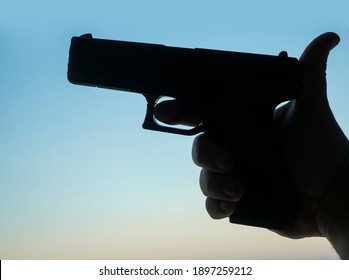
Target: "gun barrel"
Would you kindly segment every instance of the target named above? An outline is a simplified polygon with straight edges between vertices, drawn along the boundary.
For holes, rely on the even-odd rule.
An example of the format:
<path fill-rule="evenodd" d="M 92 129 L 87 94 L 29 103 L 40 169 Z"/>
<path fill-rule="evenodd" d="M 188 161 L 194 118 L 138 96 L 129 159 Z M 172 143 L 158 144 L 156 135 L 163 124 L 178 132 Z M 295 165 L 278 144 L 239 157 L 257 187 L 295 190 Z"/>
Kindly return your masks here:
<path fill-rule="evenodd" d="M 215 85 L 229 83 L 243 79 L 277 80 L 287 85 L 291 88 L 298 88 L 298 62 L 296 58 L 216 50 L 170 47 L 162 45 L 100 39 L 96 39 L 86 35 L 79 37 L 73 37 L 71 43 L 68 68 L 68 78 L 70 82 L 76 84 L 128 91 L 149 95 L 167 96 L 187 100 L 197 100 L 199 92 L 206 83 L 210 89 Z M 282 101 L 290 99 L 295 96 L 284 96 Z"/>

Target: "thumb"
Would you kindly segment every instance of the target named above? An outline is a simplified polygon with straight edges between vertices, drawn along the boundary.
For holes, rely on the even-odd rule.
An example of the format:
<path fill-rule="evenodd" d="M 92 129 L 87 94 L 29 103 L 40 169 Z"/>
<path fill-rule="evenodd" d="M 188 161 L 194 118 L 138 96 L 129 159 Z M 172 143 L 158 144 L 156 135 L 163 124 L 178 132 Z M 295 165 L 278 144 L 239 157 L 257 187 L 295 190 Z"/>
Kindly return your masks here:
<path fill-rule="evenodd" d="M 322 67 L 321 71 L 322 70 L 326 70 L 326 64 L 329 53 L 335 46 L 337 46 L 340 41 L 340 37 L 335 33 L 329 32 L 321 35 L 314 39 L 307 47 L 301 56 L 300 61 L 308 65 L 309 66 L 313 66 Z"/>
<path fill-rule="evenodd" d="M 340 39 L 337 34 L 332 32 L 328 32 L 321 35 L 314 39 L 307 47 L 300 58 L 300 62 L 302 66 L 301 73 L 302 83 L 301 94 L 300 98 L 303 102 L 306 101 L 313 103 L 317 101 L 327 101 L 326 86 L 326 75 L 327 61 L 330 51 L 339 43 Z"/>

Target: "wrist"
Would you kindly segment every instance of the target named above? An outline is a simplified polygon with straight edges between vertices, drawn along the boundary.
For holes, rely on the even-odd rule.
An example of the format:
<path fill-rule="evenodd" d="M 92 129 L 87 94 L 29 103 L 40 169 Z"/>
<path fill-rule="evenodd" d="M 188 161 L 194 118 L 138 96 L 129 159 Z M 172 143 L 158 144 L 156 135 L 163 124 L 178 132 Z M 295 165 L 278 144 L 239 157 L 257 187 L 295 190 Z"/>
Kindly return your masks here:
<path fill-rule="evenodd" d="M 344 161 L 336 176 L 328 188 L 319 204 L 318 211 L 316 217 L 316 221 L 318 229 L 322 236 L 326 237 L 342 259 L 349 259 L 349 200 L 348 202 L 349 194 L 349 152 Z"/>

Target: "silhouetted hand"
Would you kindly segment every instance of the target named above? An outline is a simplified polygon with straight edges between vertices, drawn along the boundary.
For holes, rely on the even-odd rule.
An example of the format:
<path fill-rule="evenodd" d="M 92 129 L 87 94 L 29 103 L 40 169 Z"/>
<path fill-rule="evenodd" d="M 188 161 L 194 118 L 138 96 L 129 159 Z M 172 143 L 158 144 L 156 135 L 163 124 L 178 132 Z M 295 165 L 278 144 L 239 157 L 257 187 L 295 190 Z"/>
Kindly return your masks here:
<path fill-rule="evenodd" d="M 349 161 L 348 157 L 349 148 L 348 141 L 336 121 L 328 104 L 326 88 L 326 64 L 329 53 L 339 42 L 339 36 L 333 33 L 325 33 L 314 40 L 305 50 L 300 59 L 301 67 L 301 91 L 297 100 L 293 100 L 275 111 L 274 120 L 279 136 L 283 160 L 293 185 L 300 196 L 301 213 L 295 222 L 284 227 L 281 231 L 276 231 L 281 235 L 293 238 L 315 236 L 326 236 L 333 245 L 342 258 L 348 258 L 348 236 L 343 242 L 343 230 L 348 234 L 349 217 L 348 213 L 342 220 L 332 217 L 340 212 L 349 213 L 349 205 L 343 205 L 339 198 L 348 193 L 349 181 L 345 176 L 349 171 Z M 239 207 L 238 201 L 243 197 L 243 183 L 237 178 L 232 177 L 231 172 L 234 168 L 234 155 L 225 149 L 211 142 L 203 133 L 194 140 L 192 157 L 195 163 L 202 168 L 200 179 L 200 184 L 203 194 L 207 197 L 206 208 L 211 217 L 215 219 L 225 218 L 233 214 L 236 207 Z M 201 122 L 200 115 L 175 101 L 166 101 L 156 106 L 155 115 L 161 121 L 171 124 L 181 124 L 193 126 Z M 346 221 L 348 225 L 342 224 Z"/>

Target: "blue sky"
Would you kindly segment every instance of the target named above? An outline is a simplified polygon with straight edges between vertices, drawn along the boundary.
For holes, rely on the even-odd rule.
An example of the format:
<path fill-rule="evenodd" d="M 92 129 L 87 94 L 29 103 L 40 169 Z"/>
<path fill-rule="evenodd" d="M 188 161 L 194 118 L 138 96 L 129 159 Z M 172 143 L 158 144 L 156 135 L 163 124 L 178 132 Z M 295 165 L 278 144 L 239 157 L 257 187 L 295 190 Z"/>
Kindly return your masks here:
<path fill-rule="evenodd" d="M 341 43 L 331 54 L 328 66 L 328 79 L 329 97 L 333 111 L 344 131 L 349 134 L 348 110 L 349 22 L 347 1 L 192 1 L 116 1 L 28 1 L 2 0 L 0 17 L 0 259 L 32 258 L 87 259 L 191 259 L 337 258 L 327 241 L 318 238 L 299 240 L 284 239 L 266 230 L 229 224 L 225 221 L 211 221 L 204 208 L 204 200 L 198 185 L 199 169 L 192 163 L 190 153 L 193 138 L 146 131 L 141 128 L 145 112 L 145 99 L 140 95 L 70 85 L 66 78 L 69 45 L 71 36 L 91 33 L 96 37 L 164 44 L 174 46 L 208 48 L 274 54 L 286 49 L 290 56 L 299 57 L 308 43 L 319 34 L 328 31 L 336 31 L 341 37 Z"/>

